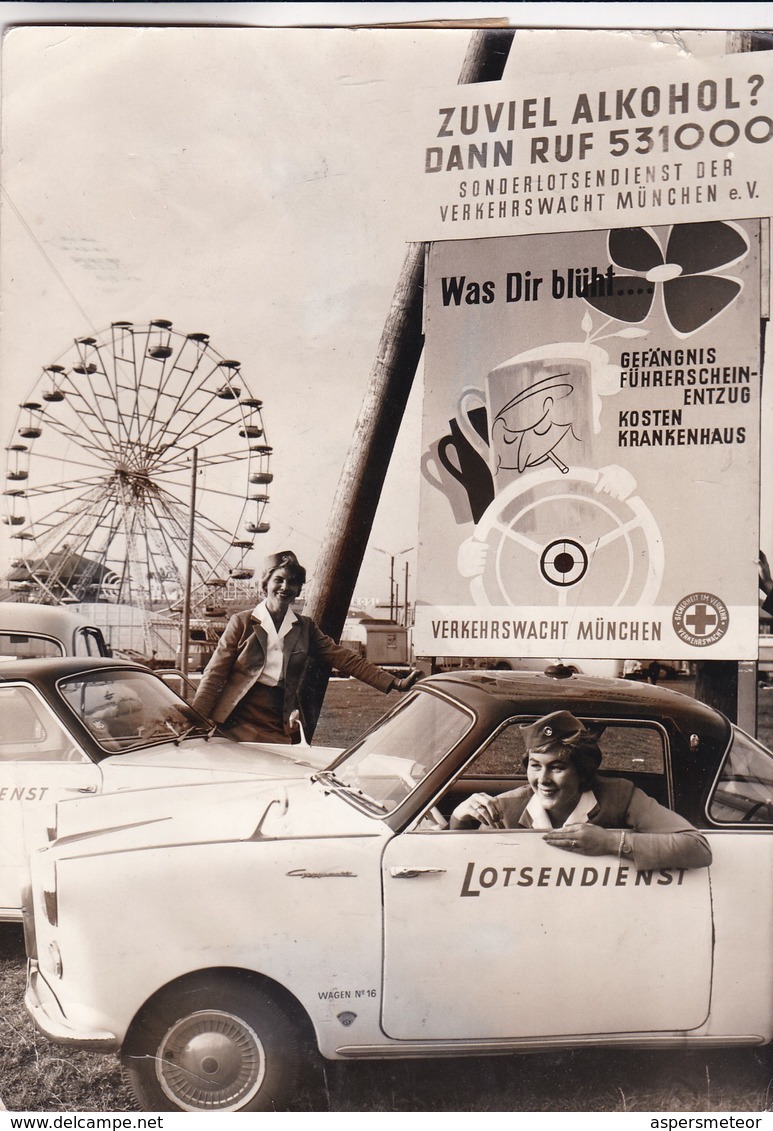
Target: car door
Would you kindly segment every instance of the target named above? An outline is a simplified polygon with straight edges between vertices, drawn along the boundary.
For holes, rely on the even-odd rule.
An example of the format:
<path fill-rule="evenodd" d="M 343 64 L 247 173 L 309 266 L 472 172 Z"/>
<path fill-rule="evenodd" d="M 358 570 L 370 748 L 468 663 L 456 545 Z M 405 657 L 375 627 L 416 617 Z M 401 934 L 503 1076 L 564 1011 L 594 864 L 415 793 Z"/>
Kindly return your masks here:
<path fill-rule="evenodd" d="M 83 793 L 96 792 L 102 782 L 99 769 L 74 742 L 70 735 L 34 688 L 28 683 L 0 685 L 0 917 L 7 917 L 20 909 L 22 887 L 26 882 L 28 853 L 47 842 L 47 830 L 53 822 L 53 812 L 57 801 Z"/>
<path fill-rule="evenodd" d="M 768 1041 L 773 1033 L 773 1010 L 767 988 L 773 981 L 773 949 L 770 945 L 773 929 L 773 754 L 761 744 L 734 726 L 729 744 L 708 797 L 707 812 L 709 823 L 707 835 L 713 851 L 712 882 L 716 930 L 713 1011 L 717 1018 L 717 1028 L 724 1021 L 724 1031 L 761 1034 Z"/>
<path fill-rule="evenodd" d="M 708 1016 L 711 991 L 713 931 L 709 869 L 640 872 L 611 856 L 581 856 L 547 845 L 537 829 L 442 831 L 428 821 L 418 823 L 389 841 L 383 856 L 384 942 L 383 1027 L 389 1037 L 406 1040 L 525 1040 L 529 1038 L 691 1030 L 701 1025 Z M 472 769 L 477 789 L 481 774 Z"/>

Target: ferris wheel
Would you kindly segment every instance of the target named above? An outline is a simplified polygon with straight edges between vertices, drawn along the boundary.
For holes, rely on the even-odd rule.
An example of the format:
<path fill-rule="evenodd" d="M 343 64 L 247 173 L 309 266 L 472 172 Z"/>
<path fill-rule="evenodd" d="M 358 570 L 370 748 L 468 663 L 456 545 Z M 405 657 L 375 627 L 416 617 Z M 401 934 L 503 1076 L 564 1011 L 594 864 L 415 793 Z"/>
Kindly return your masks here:
<path fill-rule="evenodd" d="M 270 529 L 264 517 L 272 475 L 260 400 L 250 393 L 239 363 L 215 352 L 206 333 L 178 333 L 167 319 L 141 326 L 119 321 L 97 335 L 79 338 L 55 362 L 44 367 L 22 403 L 6 453 L 5 521 L 15 548 L 8 581 L 45 602 L 107 602 L 128 604 L 161 614 L 179 611 L 190 571 L 192 609 L 202 611 L 245 589 L 254 572 L 248 561 L 257 537 Z"/>

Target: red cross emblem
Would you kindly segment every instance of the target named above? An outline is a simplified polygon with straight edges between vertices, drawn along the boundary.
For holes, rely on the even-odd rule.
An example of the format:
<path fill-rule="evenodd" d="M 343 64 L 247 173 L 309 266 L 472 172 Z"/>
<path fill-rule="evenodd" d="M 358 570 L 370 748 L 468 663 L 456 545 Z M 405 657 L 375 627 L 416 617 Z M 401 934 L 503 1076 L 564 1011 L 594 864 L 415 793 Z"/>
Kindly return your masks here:
<path fill-rule="evenodd" d="M 674 629 L 681 641 L 697 646 L 704 647 L 713 644 L 724 636 L 729 624 L 729 613 L 727 607 L 721 599 L 710 593 L 693 593 L 681 599 L 675 607 L 672 619 Z"/>

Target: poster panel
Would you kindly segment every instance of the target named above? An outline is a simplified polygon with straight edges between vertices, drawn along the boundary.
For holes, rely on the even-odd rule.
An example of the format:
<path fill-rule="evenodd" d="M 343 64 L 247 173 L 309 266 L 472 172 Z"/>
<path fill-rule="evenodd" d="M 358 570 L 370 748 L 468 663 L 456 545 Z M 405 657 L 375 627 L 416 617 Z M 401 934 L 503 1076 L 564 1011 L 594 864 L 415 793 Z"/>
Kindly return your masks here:
<path fill-rule="evenodd" d="M 420 144 L 415 164 L 421 170 L 412 239 L 441 240 L 632 225 L 753 217 L 772 213 L 773 187 L 765 174 L 773 140 L 773 70 L 765 52 L 708 57 L 683 56 L 677 63 L 578 71 L 525 78 L 510 75 L 500 82 L 457 87 L 425 99 L 418 113 Z"/>
<path fill-rule="evenodd" d="M 756 655 L 760 358 L 760 222 L 717 221 L 436 243 L 430 250 L 427 276 L 426 353 L 421 539 L 415 641 L 419 654 L 475 656 L 746 658 Z"/>
<path fill-rule="evenodd" d="M 752 659 L 758 654 L 759 446 L 763 319 L 767 318 L 767 220 L 773 205 L 766 169 L 773 132 L 773 77 L 767 57 L 749 55 L 686 56 L 676 64 L 564 72 L 543 83 L 511 73 L 498 83 L 438 93 L 425 104 L 421 182 L 415 236 L 435 240 L 428 255 L 425 325 L 427 337 L 415 648 L 428 656 Z"/>

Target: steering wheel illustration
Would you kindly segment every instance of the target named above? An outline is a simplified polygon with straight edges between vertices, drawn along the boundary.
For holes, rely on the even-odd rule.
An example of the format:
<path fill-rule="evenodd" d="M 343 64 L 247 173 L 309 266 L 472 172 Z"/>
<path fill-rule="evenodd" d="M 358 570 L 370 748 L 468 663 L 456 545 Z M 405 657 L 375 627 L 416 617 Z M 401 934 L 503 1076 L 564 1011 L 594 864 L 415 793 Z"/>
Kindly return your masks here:
<path fill-rule="evenodd" d="M 477 605 L 568 605 L 605 606 L 653 604 L 660 588 L 664 566 L 663 541 L 652 513 L 640 497 L 632 495 L 623 500 L 599 491 L 600 470 L 574 467 L 565 475 L 557 467 L 546 467 L 530 472 L 505 487 L 484 512 L 468 545 L 479 562 L 470 581 L 472 597 Z"/>

